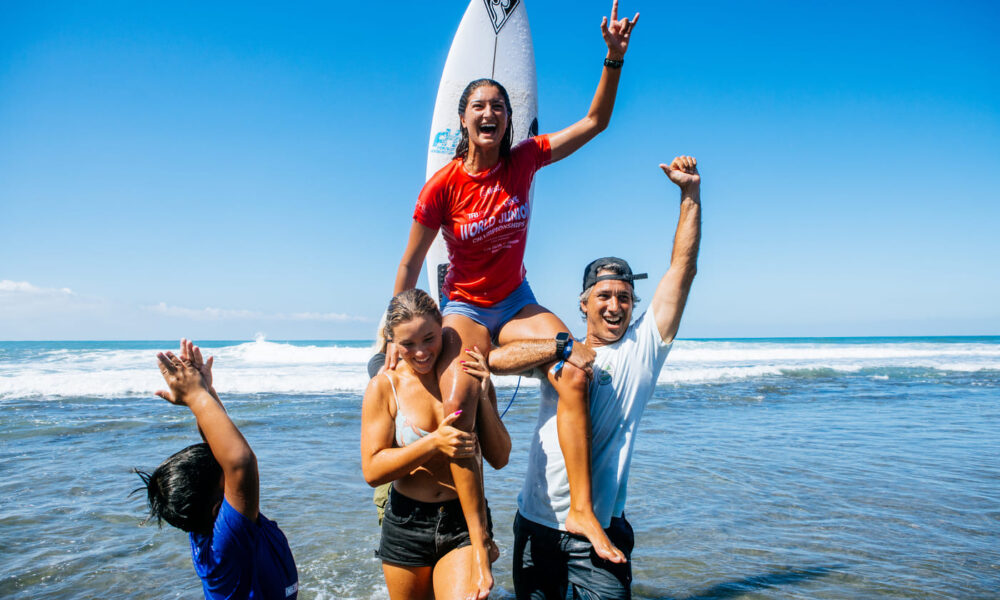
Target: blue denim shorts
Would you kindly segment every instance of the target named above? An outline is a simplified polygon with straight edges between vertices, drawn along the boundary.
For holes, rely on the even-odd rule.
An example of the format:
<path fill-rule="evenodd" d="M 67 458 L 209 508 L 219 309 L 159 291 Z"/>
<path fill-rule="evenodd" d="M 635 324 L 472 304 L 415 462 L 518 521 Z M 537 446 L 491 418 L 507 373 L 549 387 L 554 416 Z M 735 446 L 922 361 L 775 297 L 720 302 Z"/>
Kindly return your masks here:
<path fill-rule="evenodd" d="M 512 319 L 526 306 L 537 302 L 527 281 L 525 279 L 516 289 L 503 300 L 489 307 L 480 307 L 461 300 L 448 300 L 443 303 L 442 316 L 453 314 L 465 316 L 487 328 L 492 339 L 496 341 L 501 328 Z"/>

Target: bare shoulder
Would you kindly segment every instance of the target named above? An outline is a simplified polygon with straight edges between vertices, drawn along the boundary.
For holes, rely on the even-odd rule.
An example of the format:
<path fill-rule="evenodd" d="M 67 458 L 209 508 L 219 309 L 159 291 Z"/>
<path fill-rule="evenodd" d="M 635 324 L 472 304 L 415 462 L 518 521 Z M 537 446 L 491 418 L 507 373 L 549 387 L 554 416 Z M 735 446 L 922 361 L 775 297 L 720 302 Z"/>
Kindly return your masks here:
<path fill-rule="evenodd" d="M 364 407 L 368 409 L 388 408 L 387 400 L 391 395 L 390 385 L 387 373 L 381 373 L 370 379 L 365 391 L 363 399 Z"/>

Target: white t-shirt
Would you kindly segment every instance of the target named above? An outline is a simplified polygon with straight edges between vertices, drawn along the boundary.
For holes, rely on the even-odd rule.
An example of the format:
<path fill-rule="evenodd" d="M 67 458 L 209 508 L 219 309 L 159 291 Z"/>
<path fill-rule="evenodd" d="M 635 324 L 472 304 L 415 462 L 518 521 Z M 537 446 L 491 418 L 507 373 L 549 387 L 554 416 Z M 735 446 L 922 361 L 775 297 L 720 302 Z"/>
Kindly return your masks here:
<path fill-rule="evenodd" d="M 594 378 L 590 385 L 590 411 L 592 431 L 592 491 L 594 512 L 602 527 L 608 527 L 612 517 L 620 517 L 624 512 L 630 463 L 639 421 L 654 391 L 657 378 L 672 345 L 663 343 L 650 308 L 633 323 L 619 341 L 611 345 L 595 348 Z M 539 415 L 529 454 L 528 467 L 523 487 L 518 497 L 518 508 L 522 516 L 541 525 L 563 530 L 570 505 L 570 494 L 564 459 L 559 443 L 556 418 L 558 395 L 547 379 L 542 378 Z"/>

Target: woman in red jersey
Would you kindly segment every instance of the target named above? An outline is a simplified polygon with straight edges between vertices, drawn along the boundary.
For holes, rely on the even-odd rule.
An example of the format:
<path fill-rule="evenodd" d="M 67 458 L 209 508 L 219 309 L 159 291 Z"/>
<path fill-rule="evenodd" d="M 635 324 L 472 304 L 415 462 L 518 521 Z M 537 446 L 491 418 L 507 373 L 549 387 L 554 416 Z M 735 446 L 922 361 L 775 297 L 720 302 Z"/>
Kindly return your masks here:
<path fill-rule="evenodd" d="M 612 544 L 594 516 L 591 499 L 587 377 L 566 326 L 555 315 L 537 303 L 526 280 L 523 261 L 530 210 L 528 194 L 535 170 L 569 156 L 607 127 L 611 117 L 624 57 L 639 14 L 632 19 L 617 19 L 617 0 L 613 1 L 610 21 L 604 17 L 600 28 L 608 49 L 598 86 L 586 117 L 556 133 L 530 138 L 512 147 L 511 104 L 503 85 L 488 79 L 472 81 L 464 91 L 458 106 L 462 137 L 453 160 L 428 181 L 419 195 L 407 246 L 397 273 L 393 294 L 415 287 L 420 268 L 437 231 L 441 229 L 449 251 L 450 266 L 442 292 L 444 344 L 437 366 L 446 414 L 463 410 L 455 426 L 470 432 L 475 425 L 478 381 L 462 372 L 462 350 L 468 348 L 485 348 L 519 339 L 552 339 L 570 365 L 558 371 L 550 369 L 547 377 L 559 393 L 558 426 L 561 449 L 565 457 L 571 492 L 571 505 L 567 525 L 570 532 L 587 536 L 600 558 L 624 563 L 624 555 Z M 452 475 L 471 536 L 475 563 L 470 584 L 484 599 L 493 585 L 481 474 L 475 460 L 463 459 L 451 462 Z M 386 358 L 390 369 L 397 362 L 393 347 Z"/>

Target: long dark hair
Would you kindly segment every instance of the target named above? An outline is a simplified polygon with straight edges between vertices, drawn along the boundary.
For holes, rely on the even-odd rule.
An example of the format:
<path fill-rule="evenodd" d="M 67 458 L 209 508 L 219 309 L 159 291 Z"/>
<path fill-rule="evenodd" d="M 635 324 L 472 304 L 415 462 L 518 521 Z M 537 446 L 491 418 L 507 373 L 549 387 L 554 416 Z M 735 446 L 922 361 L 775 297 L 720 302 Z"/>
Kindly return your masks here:
<path fill-rule="evenodd" d="M 507 112 L 507 128 L 501 141 L 500 154 L 502 158 L 510 157 L 513 137 L 513 119 L 512 107 L 507 90 L 497 81 L 487 78 L 482 78 L 470 82 L 463 91 L 458 104 L 458 114 L 460 118 L 464 116 L 469 98 L 476 89 L 487 86 L 493 86 L 500 91 L 505 103 Z M 461 126 L 460 120 L 461 139 L 456 148 L 454 158 L 465 158 L 467 154 L 469 145 L 468 130 Z"/>

